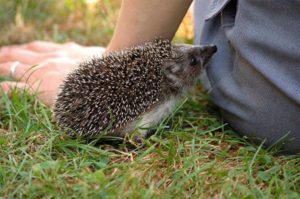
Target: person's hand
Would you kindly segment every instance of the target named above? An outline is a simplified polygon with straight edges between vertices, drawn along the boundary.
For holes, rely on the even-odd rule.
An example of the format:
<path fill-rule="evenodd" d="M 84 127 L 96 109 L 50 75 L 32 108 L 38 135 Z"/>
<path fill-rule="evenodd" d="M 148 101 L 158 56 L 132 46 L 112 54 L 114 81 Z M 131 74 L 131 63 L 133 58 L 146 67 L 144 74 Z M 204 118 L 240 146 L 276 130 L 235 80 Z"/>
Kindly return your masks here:
<path fill-rule="evenodd" d="M 6 81 L 0 82 L 0 89 L 5 92 L 10 92 L 13 88 L 24 89 L 28 89 L 31 93 L 36 93 L 39 99 L 45 104 L 51 107 L 53 106 L 57 95 L 59 86 L 68 73 L 72 72 L 79 62 L 95 55 L 99 56 L 103 53 L 105 49 L 100 47 L 86 47 L 73 43 L 59 44 L 41 41 L 36 41 L 28 44 L 12 46 L 8 46 L 0 48 L 0 76 L 13 78 L 16 81 Z"/>

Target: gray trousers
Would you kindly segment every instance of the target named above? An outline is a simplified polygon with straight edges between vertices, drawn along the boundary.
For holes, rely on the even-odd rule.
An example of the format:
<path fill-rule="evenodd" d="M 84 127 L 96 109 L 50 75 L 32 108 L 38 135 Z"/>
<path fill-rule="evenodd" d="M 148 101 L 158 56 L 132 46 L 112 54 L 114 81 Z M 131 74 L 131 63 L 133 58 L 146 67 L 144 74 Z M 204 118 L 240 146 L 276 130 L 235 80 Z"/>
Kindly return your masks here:
<path fill-rule="evenodd" d="M 300 152 L 300 0 L 209 0 L 197 0 L 195 4 L 195 23 L 196 31 L 195 44 L 215 43 L 218 47 L 218 52 L 214 56 L 201 79 L 213 102 L 219 107 L 222 116 L 234 129 L 242 134 L 264 142 L 268 147 L 278 142 L 283 145 L 283 151 L 295 153 Z"/>

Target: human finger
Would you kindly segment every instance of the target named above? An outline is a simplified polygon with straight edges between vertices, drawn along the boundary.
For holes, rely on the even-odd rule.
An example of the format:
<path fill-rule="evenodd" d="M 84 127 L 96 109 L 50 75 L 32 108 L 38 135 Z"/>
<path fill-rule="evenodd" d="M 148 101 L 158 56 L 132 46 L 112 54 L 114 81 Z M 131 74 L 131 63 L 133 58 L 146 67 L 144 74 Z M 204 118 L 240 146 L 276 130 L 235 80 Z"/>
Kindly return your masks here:
<path fill-rule="evenodd" d="M 69 42 L 67 43 L 61 44 L 45 41 L 34 41 L 28 44 L 22 45 L 22 48 L 32 51 L 37 52 L 43 53 L 48 52 L 53 52 L 59 50 L 68 49 L 72 48 L 73 49 L 78 47 L 81 46 L 73 42 Z"/>
<path fill-rule="evenodd" d="M 31 51 L 38 52 L 51 52 L 56 50 L 60 48 L 61 45 L 56 43 L 45 41 L 34 41 L 23 45 L 20 47 Z"/>
<path fill-rule="evenodd" d="M 0 94 L 7 93 L 7 94 L 12 93 L 10 92 L 14 89 L 25 90 L 29 90 L 27 91 L 31 92 L 33 91 L 28 88 L 30 88 L 28 84 L 21 82 L 5 81 L 1 82 L 0 83 Z"/>
<path fill-rule="evenodd" d="M 52 52 L 48 52 L 40 53 L 31 51 L 26 49 L 16 48 L 3 48 L 1 49 L 0 50 L 0 63 L 18 61 L 22 63 L 30 65 L 34 65 L 42 63 L 49 59 L 62 58 L 71 58 L 74 60 L 78 61 L 82 59 L 85 55 L 85 52 L 77 51 L 60 51 L 60 50 Z"/>
<path fill-rule="evenodd" d="M 26 64 L 25 64 L 18 62 L 6 62 L 4 63 L 0 63 L 0 75 L 3 76 L 10 77 L 16 80 L 20 80 L 19 81 L 23 79 L 28 78 L 30 70 L 30 69 L 34 69 L 34 66 Z"/>
<path fill-rule="evenodd" d="M 25 64 L 36 64 L 43 60 L 43 57 L 39 56 L 40 55 L 34 52 L 30 51 L 29 51 L 25 49 L 15 48 L 14 49 L 10 48 L 2 48 L 0 51 L 0 63 L 2 63 L 12 61 L 18 61 Z"/>
<path fill-rule="evenodd" d="M 38 64 L 45 61 L 46 60 L 51 58 L 64 57 L 68 57 L 68 52 L 64 51 L 60 51 L 48 52 L 40 53 L 28 50 L 29 49 L 21 48 L 4 48 L 0 49 L 0 63 L 11 61 L 18 61 L 25 64 L 32 64 L 30 65 Z"/>
<path fill-rule="evenodd" d="M 56 57 L 71 57 L 74 59 L 80 60 L 85 57 L 88 57 L 94 55 L 101 55 L 104 53 L 105 49 L 104 47 L 91 46 L 85 47 L 87 46 L 82 46 L 74 42 L 69 42 L 61 44 L 51 42 L 41 41 L 35 41 L 28 44 L 22 45 L 22 48 L 35 52 L 42 53 L 43 57 L 47 58 Z"/>
<path fill-rule="evenodd" d="M 3 50 L 8 50 L 23 49 L 35 52 L 51 52 L 65 48 L 69 46 L 70 47 L 72 47 L 79 46 L 79 45 L 73 42 L 66 43 L 64 44 L 60 44 L 52 42 L 46 41 L 41 41 L 37 40 L 39 41 L 35 41 L 25 44 L 17 45 L 13 45 L 2 47 Z"/>

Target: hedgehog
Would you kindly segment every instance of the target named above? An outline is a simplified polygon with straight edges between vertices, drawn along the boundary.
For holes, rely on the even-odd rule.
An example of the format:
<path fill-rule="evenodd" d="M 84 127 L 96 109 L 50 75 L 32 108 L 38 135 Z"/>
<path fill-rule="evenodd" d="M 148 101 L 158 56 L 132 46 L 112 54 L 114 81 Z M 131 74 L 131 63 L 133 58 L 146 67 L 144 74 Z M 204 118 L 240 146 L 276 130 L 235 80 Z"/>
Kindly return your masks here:
<path fill-rule="evenodd" d="M 94 57 L 89 60 L 82 63 L 71 73 L 66 78 L 60 88 L 54 107 L 54 117 L 61 128 L 70 135 L 88 138 L 94 138 L 100 135 L 109 135 L 123 138 L 136 129 L 140 129 L 140 136 L 144 138 L 147 134 L 147 128 L 153 127 L 170 114 L 180 100 L 195 84 L 199 76 L 210 59 L 217 49 L 215 45 L 208 45 L 200 46 L 184 44 L 171 44 L 170 40 L 157 39 L 154 41 L 145 43 L 124 50 L 119 52 L 114 52 L 102 57 Z"/>

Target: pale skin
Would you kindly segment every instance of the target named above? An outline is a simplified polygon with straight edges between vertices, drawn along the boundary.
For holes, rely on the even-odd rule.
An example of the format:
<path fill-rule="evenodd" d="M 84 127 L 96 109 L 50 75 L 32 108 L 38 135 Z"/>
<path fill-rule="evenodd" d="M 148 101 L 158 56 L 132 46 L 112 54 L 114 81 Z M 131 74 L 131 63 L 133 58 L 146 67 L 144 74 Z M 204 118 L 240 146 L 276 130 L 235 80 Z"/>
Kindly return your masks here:
<path fill-rule="evenodd" d="M 40 101 L 52 108 L 58 93 L 59 86 L 68 73 L 72 72 L 79 62 L 92 56 L 103 53 L 104 49 L 100 47 L 87 47 L 79 45 L 75 43 L 58 44 L 50 42 L 36 41 L 31 43 L 22 45 L 8 46 L 0 48 L 0 76 L 11 76 L 11 66 L 17 64 L 16 69 L 12 77 L 16 81 L 7 81 L 0 84 L 1 90 L 8 93 L 14 88 L 23 89 L 27 89 L 31 92 L 36 93 Z M 149 1 L 145 0 L 123 0 L 118 20 L 114 34 L 109 44 L 106 49 L 105 53 L 116 51 L 151 40 L 157 37 L 172 39 L 180 23 L 192 1 L 188 0 L 180 1 L 182 0 L 153 0 Z"/>

